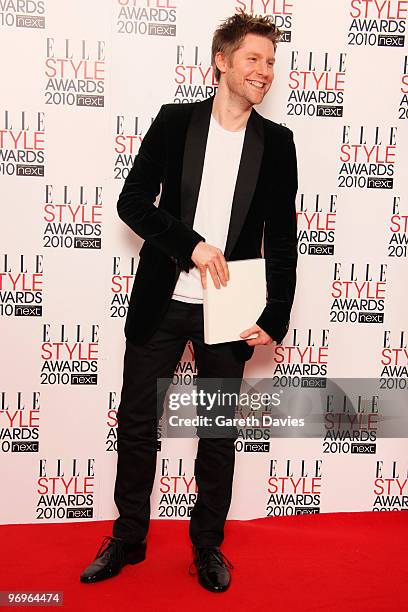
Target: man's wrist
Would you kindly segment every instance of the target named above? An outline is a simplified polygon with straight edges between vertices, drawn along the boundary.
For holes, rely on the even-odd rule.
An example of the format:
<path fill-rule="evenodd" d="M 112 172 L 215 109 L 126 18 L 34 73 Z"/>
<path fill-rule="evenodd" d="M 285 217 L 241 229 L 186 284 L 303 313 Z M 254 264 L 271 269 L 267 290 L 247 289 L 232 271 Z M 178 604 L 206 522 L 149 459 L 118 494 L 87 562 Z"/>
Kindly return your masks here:
<path fill-rule="evenodd" d="M 205 243 L 205 238 L 196 233 L 196 239 L 192 246 L 189 254 L 185 257 L 178 257 L 172 258 L 179 267 L 183 270 L 187 272 L 195 266 L 195 264 L 192 259 L 193 253 L 198 244 L 202 242 Z"/>

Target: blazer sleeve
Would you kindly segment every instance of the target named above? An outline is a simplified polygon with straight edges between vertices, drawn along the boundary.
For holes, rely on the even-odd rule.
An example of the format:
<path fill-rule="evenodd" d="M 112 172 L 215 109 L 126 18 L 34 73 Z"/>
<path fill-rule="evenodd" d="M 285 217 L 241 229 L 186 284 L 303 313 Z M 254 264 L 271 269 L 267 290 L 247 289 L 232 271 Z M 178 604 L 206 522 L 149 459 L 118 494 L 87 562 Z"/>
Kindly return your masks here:
<path fill-rule="evenodd" d="M 297 222 L 295 201 L 298 187 L 297 162 L 296 151 L 292 131 L 288 129 L 288 135 L 283 147 L 280 158 L 281 162 L 277 175 L 279 179 L 274 187 L 276 198 L 274 205 L 268 207 L 268 213 L 265 220 L 264 231 L 264 252 L 266 271 L 267 299 L 266 306 L 256 323 L 274 339 L 280 345 L 288 330 L 291 310 L 294 298 L 296 283 L 296 271 L 298 255 L 297 246 Z"/>
<path fill-rule="evenodd" d="M 138 153 L 120 194 L 117 204 L 118 215 L 135 233 L 163 252 L 184 270 L 188 271 L 194 265 L 191 259 L 191 255 L 196 245 L 205 239 L 166 210 L 154 204 L 164 178 L 166 158 L 165 106 L 164 104 L 143 139 Z"/>

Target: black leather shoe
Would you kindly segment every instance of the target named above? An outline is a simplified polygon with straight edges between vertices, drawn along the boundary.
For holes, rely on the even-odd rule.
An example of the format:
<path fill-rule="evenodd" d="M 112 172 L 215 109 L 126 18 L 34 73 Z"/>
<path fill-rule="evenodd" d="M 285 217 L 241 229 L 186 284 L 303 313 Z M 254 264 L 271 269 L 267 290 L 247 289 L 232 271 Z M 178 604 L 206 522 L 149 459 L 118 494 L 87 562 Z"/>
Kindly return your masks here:
<path fill-rule="evenodd" d="M 217 546 L 207 546 L 203 547 L 193 547 L 194 558 L 189 570 L 190 574 L 194 576 L 195 572 L 192 569 L 195 564 L 198 575 L 198 580 L 201 586 L 210 591 L 215 592 L 223 592 L 227 590 L 230 585 L 231 579 L 231 575 L 228 569 L 233 569 L 233 566 Z"/>
<path fill-rule="evenodd" d="M 80 574 L 80 581 L 84 583 L 93 583 L 116 576 L 125 564 L 135 564 L 144 560 L 146 556 L 146 540 L 135 544 L 128 544 L 125 540 L 118 538 L 109 536 L 105 536 L 103 541 L 96 555 L 95 560 Z"/>

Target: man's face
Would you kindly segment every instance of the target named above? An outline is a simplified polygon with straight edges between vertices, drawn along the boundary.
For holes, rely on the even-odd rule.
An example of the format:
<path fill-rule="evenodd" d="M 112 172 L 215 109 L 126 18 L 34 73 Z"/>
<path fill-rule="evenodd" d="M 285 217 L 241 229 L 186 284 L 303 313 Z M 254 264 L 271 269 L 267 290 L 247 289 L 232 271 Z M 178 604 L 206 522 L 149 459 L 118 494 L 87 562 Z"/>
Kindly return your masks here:
<path fill-rule="evenodd" d="M 222 72 L 222 77 L 231 94 L 239 97 L 248 104 L 252 105 L 261 103 L 264 97 L 270 88 L 274 77 L 274 73 L 275 53 L 273 44 L 268 38 L 254 34 L 247 34 L 242 42 L 241 46 L 228 58 L 221 53 L 219 67 Z"/>

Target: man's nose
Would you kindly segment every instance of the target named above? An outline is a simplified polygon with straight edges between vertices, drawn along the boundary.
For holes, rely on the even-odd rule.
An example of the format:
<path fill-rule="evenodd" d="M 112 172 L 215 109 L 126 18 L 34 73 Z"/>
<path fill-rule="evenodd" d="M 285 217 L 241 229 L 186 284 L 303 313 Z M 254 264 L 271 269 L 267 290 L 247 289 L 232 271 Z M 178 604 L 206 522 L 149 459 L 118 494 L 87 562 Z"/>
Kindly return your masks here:
<path fill-rule="evenodd" d="M 258 74 L 264 78 L 267 78 L 269 74 L 268 66 L 267 62 L 264 62 L 260 61 L 259 63 L 258 61 L 257 72 Z"/>

